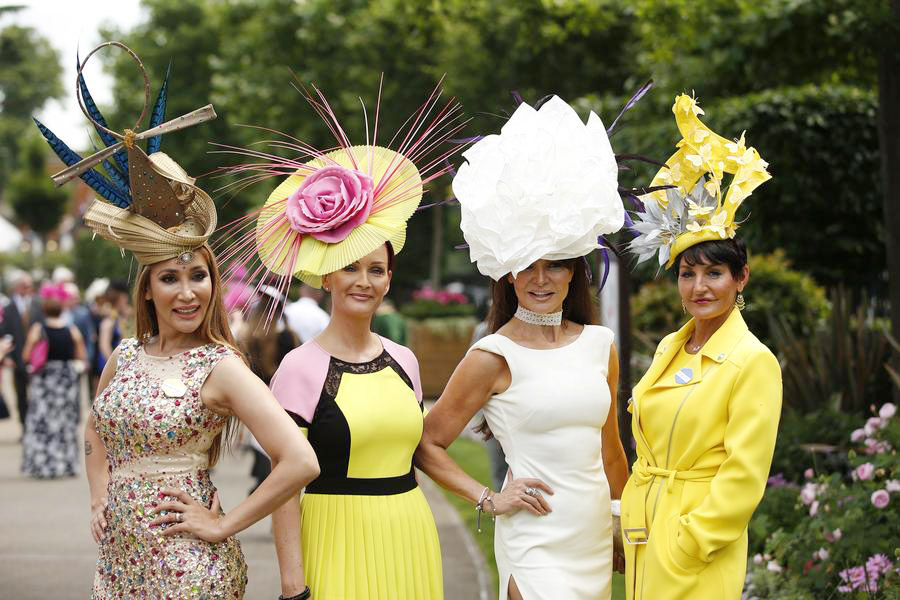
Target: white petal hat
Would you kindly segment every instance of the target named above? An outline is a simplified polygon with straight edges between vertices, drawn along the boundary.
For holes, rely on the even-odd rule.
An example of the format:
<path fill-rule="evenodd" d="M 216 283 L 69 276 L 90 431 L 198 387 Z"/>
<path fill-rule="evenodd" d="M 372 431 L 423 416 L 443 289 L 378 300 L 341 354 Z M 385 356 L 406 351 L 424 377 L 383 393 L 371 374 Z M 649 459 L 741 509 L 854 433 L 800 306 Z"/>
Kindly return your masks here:
<path fill-rule="evenodd" d="M 593 111 L 585 124 L 570 105 L 555 95 L 537 110 L 523 102 L 497 135 L 487 135 L 462 154 L 466 160 L 453 180 L 453 191 L 462 208 L 461 228 L 470 250 L 470 257 L 481 273 L 497 280 L 511 272 L 514 276 L 538 259 L 565 259 L 583 256 L 600 247 L 599 236 L 617 232 L 624 224 L 624 208 L 618 186 L 618 166 L 602 121 Z"/>

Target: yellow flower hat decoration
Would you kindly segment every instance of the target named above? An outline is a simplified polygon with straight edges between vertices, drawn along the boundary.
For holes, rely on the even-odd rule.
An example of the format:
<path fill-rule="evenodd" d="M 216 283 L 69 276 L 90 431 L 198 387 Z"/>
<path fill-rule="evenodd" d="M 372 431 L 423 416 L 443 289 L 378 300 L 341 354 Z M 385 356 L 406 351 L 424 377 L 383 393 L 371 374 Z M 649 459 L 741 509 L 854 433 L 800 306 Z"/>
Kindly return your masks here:
<path fill-rule="evenodd" d="M 762 159 L 755 148 L 746 146 L 744 133 L 736 142 L 729 140 L 715 133 L 698 118 L 704 113 L 694 98 L 682 93 L 676 98 L 672 109 L 682 138 L 677 145 L 677 150 L 666 162 L 667 167 L 661 168 L 651 182 L 651 187 L 674 185 L 674 189 L 653 191 L 643 198 L 646 212 L 638 215 L 642 220 L 633 228 L 641 234 L 632 243 L 632 248 L 642 255 L 641 260 L 658 250 L 660 254 L 660 261 L 668 270 L 680 253 L 692 246 L 706 241 L 733 238 L 736 230 L 735 215 L 741 204 L 762 183 L 771 178 L 767 170 L 768 163 Z M 723 178 L 726 173 L 734 175 L 723 198 L 722 192 Z M 674 211 L 669 205 L 674 198 L 683 200 Z"/>

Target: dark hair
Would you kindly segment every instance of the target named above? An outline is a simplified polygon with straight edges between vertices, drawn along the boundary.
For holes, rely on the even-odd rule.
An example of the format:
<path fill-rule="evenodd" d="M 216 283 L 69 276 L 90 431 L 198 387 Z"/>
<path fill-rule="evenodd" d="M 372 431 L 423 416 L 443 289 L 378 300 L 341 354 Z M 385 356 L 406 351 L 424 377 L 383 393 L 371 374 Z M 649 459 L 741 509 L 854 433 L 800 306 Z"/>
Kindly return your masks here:
<path fill-rule="evenodd" d="M 592 293 L 585 260 L 581 258 L 560 261 L 573 272 L 567 296 L 563 304 L 563 319 L 584 325 L 597 323 L 596 306 Z M 506 276 L 497 281 L 491 281 L 492 304 L 487 317 L 488 329 L 491 333 L 495 333 L 500 328 L 512 319 L 518 306 L 518 302 L 513 285 Z"/>
<path fill-rule="evenodd" d="M 676 273 L 680 268 L 682 258 L 688 266 L 694 266 L 698 264 L 719 264 L 726 265 L 735 279 L 739 278 L 748 262 L 748 252 L 745 242 L 739 238 L 705 241 L 690 247 L 679 254 L 674 263 Z"/>
<path fill-rule="evenodd" d="M 389 271 L 393 271 L 395 266 L 396 260 L 395 252 L 391 242 L 387 241 L 385 244 L 387 251 L 387 262 Z"/>
<path fill-rule="evenodd" d="M 574 273 L 569 285 L 569 291 L 563 303 L 562 318 L 583 325 L 595 324 L 597 320 L 597 310 L 589 279 L 586 260 L 581 257 L 559 261 Z M 497 281 L 491 281 L 492 304 L 487 317 L 488 329 L 492 334 L 512 319 L 518 306 L 518 302 L 514 287 L 506 276 Z M 487 440 L 494 437 L 486 421 L 483 417 L 481 422 L 472 430 L 480 434 Z"/>

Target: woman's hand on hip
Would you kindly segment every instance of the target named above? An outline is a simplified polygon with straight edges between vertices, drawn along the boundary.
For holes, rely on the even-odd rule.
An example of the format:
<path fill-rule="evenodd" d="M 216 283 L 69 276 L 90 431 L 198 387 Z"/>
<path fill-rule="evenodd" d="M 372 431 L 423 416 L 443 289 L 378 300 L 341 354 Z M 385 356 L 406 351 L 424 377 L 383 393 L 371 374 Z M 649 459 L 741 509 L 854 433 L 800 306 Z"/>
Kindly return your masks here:
<path fill-rule="evenodd" d="M 158 516 L 150 525 L 155 527 L 163 524 L 174 523 L 163 531 L 161 535 L 170 536 L 182 533 L 190 533 L 207 542 L 214 543 L 223 541 L 227 536 L 221 524 L 221 507 L 217 491 L 213 496 L 210 509 L 195 501 L 186 491 L 170 488 L 163 488 L 160 493 L 173 497 L 178 501 L 161 503 L 154 510 L 155 514 L 169 510 L 168 514 Z"/>
<path fill-rule="evenodd" d="M 537 516 L 544 516 L 553 511 L 543 495 L 544 491 L 552 496 L 554 492 L 548 485 L 539 479 L 522 478 L 512 480 L 499 492 L 493 495 L 493 506 L 496 515 L 514 514 L 521 510 L 526 510 Z M 486 509 L 490 509 L 490 503 L 487 504 Z"/>
<path fill-rule="evenodd" d="M 107 527 L 106 510 L 108 506 L 108 502 L 106 498 L 101 499 L 92 503 L 91 517 L 90 521 L 91 533 L 95 542 L 99 544 L 105 536 Z"/>

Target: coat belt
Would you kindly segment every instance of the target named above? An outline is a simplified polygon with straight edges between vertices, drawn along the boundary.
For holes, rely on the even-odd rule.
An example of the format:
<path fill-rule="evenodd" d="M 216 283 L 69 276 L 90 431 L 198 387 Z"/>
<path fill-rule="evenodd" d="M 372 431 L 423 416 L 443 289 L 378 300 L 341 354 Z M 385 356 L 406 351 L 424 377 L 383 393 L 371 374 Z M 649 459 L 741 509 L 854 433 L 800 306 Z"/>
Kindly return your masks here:
<path fill-rule="evenodd" d="M 643 457 L 639 457 L 632 467 L 632 479 L 636 487 L 641 487 L 649 483 L 656 477 L 667 479 L 666 493 L 671 493 L 676 480 L 696 482 L 707 482 L 712 480 L 718 470 L 718 466 L 688 470 L 666 469 L 652 465 Z M 635 503 L 629 507 L 629 512 L 623 524 L 624 540 L 630 544 L 645 544 L 649 539 L 649 531 L 646 524 L 646 505 L 649 489 L 645 492 L 635 494 L 637 498 Z"/>

